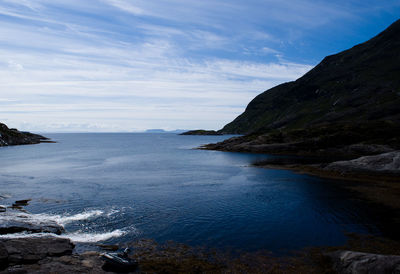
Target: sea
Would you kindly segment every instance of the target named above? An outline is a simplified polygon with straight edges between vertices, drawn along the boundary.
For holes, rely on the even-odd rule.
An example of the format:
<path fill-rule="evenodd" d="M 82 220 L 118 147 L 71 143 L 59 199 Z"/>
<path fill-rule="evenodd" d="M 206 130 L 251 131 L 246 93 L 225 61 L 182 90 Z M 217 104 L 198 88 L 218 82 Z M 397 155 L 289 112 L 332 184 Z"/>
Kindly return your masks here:
<path fill-rule="evenodd" d="M 65 134 L 46 134 L 57 143 L 4 147 L 0 148 L 0 205 L 9 206 L 16 200 L 32 199 L 23 211 L 8 209 L 6 214 L 0 213 L 0 222 L 23 217 L 34 222 L 54 221 L 65 227 L 64 237 L 70 238 L 82 248 L 98 244 L 118 244 L 143 239 L 153 239 L 160 243 L 171 241 L 184 244 L 226 250 L 252 251 L 268 250 L 278 255 L 311 246 L 341 245 L 346 241 L 348 233 L 372 234 L 385 236 L 387 226 L 385 216 L 379 209 L 343 187 L 348 182 L 337 182 L 286 170 L 257 168 L 252 166 L 254 162 L 267 159 L 272 155 L 213 151 L 195 149 L 201 145 L 218 142 L 233 136 L 183 136 L 166 133 L 69 133 Z M 0 237 L 25 237 L 24 232 Z"/>

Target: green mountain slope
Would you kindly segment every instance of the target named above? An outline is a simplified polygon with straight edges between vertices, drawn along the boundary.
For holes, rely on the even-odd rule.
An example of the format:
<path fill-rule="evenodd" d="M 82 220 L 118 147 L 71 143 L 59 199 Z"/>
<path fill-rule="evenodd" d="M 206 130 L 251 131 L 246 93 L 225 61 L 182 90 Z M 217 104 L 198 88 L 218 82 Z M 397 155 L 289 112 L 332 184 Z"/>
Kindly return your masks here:
<path fill-rule="evenodd" d="M 219 131 L 226 134 L 259 134 L 273 132 L 277 130 L 285 132 L 297 129 L 311 128 L 315 129 L 321 126 L 334 125 L 339 128 L 353 126 L 361 124 L 368 130 L 368 123 L 376 127 L 381 121 L 388 129 L 392 126 L 398 128 L 400 120 L 400 19 L 380 34 L 368 41 L 343 52 L 324 58 L 322 62 L 302 77 L 295 81 L 282 84 L 266 91 L 259 95 L 249 103 L 244 113 Z"/>

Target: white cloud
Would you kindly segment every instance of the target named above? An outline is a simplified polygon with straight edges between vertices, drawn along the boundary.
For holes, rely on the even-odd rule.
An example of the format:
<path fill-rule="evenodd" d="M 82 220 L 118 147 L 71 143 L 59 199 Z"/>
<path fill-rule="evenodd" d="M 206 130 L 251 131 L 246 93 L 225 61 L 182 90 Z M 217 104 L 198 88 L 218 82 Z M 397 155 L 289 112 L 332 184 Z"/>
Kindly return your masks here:
<path fill-rule="evenodd" d="M 110 5 L 135 15 L 142 15 L 147 14 L 143 9 L 138 7 L 134 5 L 128 1 L 114 0 L 103 0 L 104 2 L 109 4 Z"/>
<path fill-rule="evenodd" d="M 22 70 L 23 68 L 24 67 L 20 64 L 15 62 L 16 61 L 10 60 L 8 62 L 8 67 L 13 70 Z"/>
<path fill-rule="evenodd" d="M 259 93 L 277 84 L 298 78 L 313 66 L 285 59 L 285 47 L 301 38 L 304 32 L 336 20 L 355 16 L 350 11 L 332 3 L 309 0 L 298 0 L 287 2 L 275 0 L 245 2 L 236 0 L 229 1 L 215 0 L 194 1 L 96 0 L 91 1 L 71 0 L 5 0 L 0 2 L 1 25 L 0 23 L 0 121 L 7 121 L 11 127 L 37 131 L 109 131 L 136 130 L 148 128 L 220 128 L 243 111 L 247 103 Z"/>

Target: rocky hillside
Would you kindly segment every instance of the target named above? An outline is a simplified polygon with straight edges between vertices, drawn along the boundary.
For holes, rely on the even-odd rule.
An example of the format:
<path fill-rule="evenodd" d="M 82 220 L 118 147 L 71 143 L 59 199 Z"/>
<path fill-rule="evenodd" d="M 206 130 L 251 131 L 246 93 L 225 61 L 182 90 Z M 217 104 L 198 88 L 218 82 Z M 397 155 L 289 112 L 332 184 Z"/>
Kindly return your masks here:
<path fill-rule="evenodd" d="M 33 134 L 28 132 L 23 132 L 19 131 L 16 129 L 9 129 L 5 124 L 1 123 L 0 124 L 0 147 L 3 146 L 15 145 L 36 144 L 47 140 L 49 139 L 45 137 L 37 134 Z"/>
<path fill-rule="evenodd" d="M 203 149 L 262 153 L 288 155 L 299 155 L 304 157 L 270 159 L 255 165 L 267 167 L 278 166 L 329 177 L 345 177 L 349 179 L 366 180 L 375 182 L 384 180 L 381 174 L 385 174 L 387 181 L 399 181 L 400 133 L 400 19 L 377 36 L 366 42 L 343 52 L 324 58 L 321 63 L 296 81 L 282 84 L 264 92 L 251 101 L 243 113 L 218 132 L 228 134 L 245 134 L 242 136 L 228 139 L 220 143 L 205 145 Z M 388 192 L 400 195 L 400 190 L 396 186 Z M 400 204 L 396 204 L 400 209 Z"/>
<path fill-rule="evenodd" d="M 371 123 L 375 125 L 383 122 L 385 127 L 396 127 L 397 134 L 400 117 L 400 19 L 380 34 L 368 41 L 343 52 L 324 58 L 322 62 L 302 77 L 295 81 L 282 84 L 266 91 L 259 95 L 249 103 L 244 113 L 239 116 L 232 122 L 226 125 L 220 132 L 227 134 L 257 134 L 280 130 L 286 131 L 294 129 L 300 129 L 330 124 L 337 126 L 347 124 L 353 125 L 360 124 L 367 126 Z"/>

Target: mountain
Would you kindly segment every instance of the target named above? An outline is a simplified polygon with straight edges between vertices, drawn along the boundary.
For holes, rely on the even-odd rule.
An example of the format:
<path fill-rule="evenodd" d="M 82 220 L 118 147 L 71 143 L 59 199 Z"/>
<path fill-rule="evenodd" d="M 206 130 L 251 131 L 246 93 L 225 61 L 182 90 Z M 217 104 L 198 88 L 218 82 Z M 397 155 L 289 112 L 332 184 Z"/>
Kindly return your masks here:
<path fill-rule="evenodd" d="M 400 19 L 377 36 L 348 50 L 326 57 L 314 68 L 296 81 L 281 84 L 262 93 L 251 101 L 244 112 L 218 132 L 226 134 L 244 134 L 244 136 L 231 138 L 219 143 L 202 146 L 203 149 L 303 156 L 301 157 L 277 157 L 255 164 L 264 167 L 278 166 L 326 176 L 345 176 L 350 179 L 371 180 L 375 182 L 385 180 L 399 181 L 400 171 Z"/>
<path fill-rule="evenodd" d="M 50 142 L 49 139 L 43 136 L 37 134 L 33 134 L 28 132 L 23 132 L 19 131 L 16 129 L 9 129 L 5 124 L 1 123 L 0 124 L 0 147 L 2 146 L 17 145 L 32 144 L 36 144 L 42 142 Z"/>
<path fill-rule="evenodd" d="M 389 127 L 399 125 L 400 117 L 400 20 L 398 20 L 381 33 L 367 42 L 357 45 L 350 49 L 337 54 L 325 57 L 317 66 L 296 81 L 281 84 L 260 94 L 249 103 L 245 111 L 233 121 L 225 126 L 220 132 L 226 134 L 257 134 L 280 130 L 285 131 L 332 124 L 351 125 L 371 123 L 375 125 L 381 123 Z"/>

